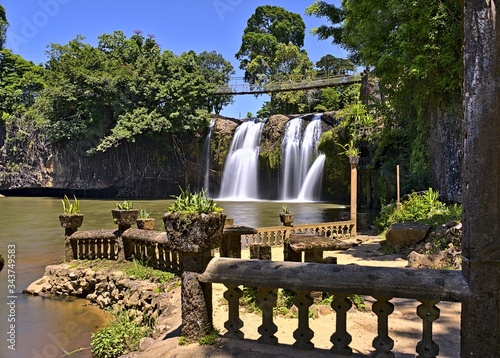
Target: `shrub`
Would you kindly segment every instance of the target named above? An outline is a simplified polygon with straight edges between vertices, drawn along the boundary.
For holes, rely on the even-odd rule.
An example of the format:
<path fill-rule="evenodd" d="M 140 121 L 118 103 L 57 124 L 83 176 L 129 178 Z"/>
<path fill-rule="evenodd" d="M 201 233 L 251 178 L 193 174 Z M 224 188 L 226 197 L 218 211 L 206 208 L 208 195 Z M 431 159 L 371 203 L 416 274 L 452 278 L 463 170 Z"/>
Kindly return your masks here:
<path fill-rule="evenodd" d="M 461 206 L 456 204 L 448 206 L 438 200 L 439 192 L 430 188 L 424 193 L 412 193 L 408 195 L 407 199 L 402 202 L 398 209 L 395 203 L 384 206 L 375 221 L 375 225 L 379 233 L 383 232 L 389 228 L 392 224 L 399 222 L 419 222 L 429 224 L 434 228 L 450 220 L 457 221 L 461 221 Z"/>
<path fill-rule="evenodd" d="M 101 330 L 92 334 L 91 350 L 95 358 L 116 358 L 120 356 L 138 350 L 140 339 L 148 336 L 151 332 L 151 328 L 147 326 L 143 326 L 131 320 L 125 311 L 122 311 L 117 313 L 115 320 L 110 324 Z"/>
<path fill-rule="evenodd" d="M 206 197 L 206 190 L 202 189 L 199 193 L 192 193 L 188 187 L 185 191 L 180 188 L 181 194 L 178 196 L 172 196 L 176 199 L 172 205 L 167 208 L 167 212 L 171 213 L 190 214 L 199 214 L 203 213 L 207 214 L 215 212 L 221 212 L 224 210 L 216 204 L 213 200 Z"/>
<path fill-rule="evenodd" d="M 80 213 L 80 203 L 74 194 L 74 200 L 72 203 L 69 199 L 65 194 L 62 200 L 61 199 L 64 214 L 69 215 L 75 215 Z"/>
<path fill-rule="evenodd" d="M 132 210 L 133 208 L 133 202 L 128 200 L 126 200 L 122 202 L 124 203 L 114 203 L 117 209 L 120 210 Z"/>

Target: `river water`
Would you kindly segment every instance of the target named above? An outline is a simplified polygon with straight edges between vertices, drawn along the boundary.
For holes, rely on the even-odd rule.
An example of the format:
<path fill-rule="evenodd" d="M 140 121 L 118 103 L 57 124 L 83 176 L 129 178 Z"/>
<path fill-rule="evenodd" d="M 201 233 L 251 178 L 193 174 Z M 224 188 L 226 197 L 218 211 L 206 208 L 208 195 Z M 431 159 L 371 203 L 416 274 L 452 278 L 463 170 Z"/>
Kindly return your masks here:
<path fill-rule="evenodd" d="M 0 358 L 58 358 L 67 352 L 82 350 L 71 355 L 72 358 L 91 358 L 90 347 L 91 332 L 95 332 L 106 324 L 106 315 L 95 307 L 89 306 L 87 300 L 68 298 L 46 298 L 29 296 L 21 293 L 29 284 L 41 277 L 47 265 L 60 263 L 64 255 L 64 230 L 60 227 L 58 217 L 62 210 L 60 198 L 24 197 L 0 198 L 0 251 L 6 261 L 6 265 L 0 275 L 0 328 L 1 332 L 0 351 Z M 278 215 L 285 203 L 260 201 L 240 202 L 217 201 L 228 215 L 233 218 L 235 225 L 244 225 L 253 227 L 276 226 L 280 224 Z M 330 203 L 286 203 L 290 210 L 296 214 L 295 223 L 315 223 L 335 220 L 342 206 Z M 114 227 L 110 211 L 115 207 L 112 200 L 90 200 L 81 200 L 81 210 L 85 217 L 81 230 L 88 230 Z M 162 228 L 162 216 L 171 200 L 136 200 L 133 207 L 147 209 L 157 221 L 157 230 Z M 10 251 L 15 266 L 7 267 L 7 259 Z"/>

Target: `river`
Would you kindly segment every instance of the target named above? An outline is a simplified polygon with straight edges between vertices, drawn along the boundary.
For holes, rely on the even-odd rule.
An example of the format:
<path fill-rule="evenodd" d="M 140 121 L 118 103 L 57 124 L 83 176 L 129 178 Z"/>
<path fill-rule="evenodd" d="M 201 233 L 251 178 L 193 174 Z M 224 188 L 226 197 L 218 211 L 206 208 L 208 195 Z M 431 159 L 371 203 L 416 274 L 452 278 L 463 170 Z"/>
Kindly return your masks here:
<path fill-rule="evenodd" d="M 62 211 L 61 200 L 56 198 L 26 197 L 0 197 L 0 251 L 6 261 L 6 265 L 0 275 L 0 291 L 2 305 L 0 307 L 0 329 L 2 333 L 0 344 L 0 358 L 60 358 L 64 353 L 82 350 L 72 354 L 71 358 L 91 358 L 90 347 L 91 332 L 95 332 L 106 323 L 106 315 L 94 306 L 89 306 L 86 300 L 70 298 L 45 298 L 26 295 L 21 293 L 30 283 L 43 276 L 44 269 L 48 265 L 61 262 L 64 255 L 64 230 L 60 227 L 58 217 Z M 278 216 L 284 203 L 263 201 L 237 202 L 217 201 L 228 215 L 233 218 L 235 224 L 256 227 L 281 225 Z M 342 206 L 330 203 L 285 203 L 296 216 L 295 223 L 314 223 L 335 220 Z M 114 227 L 111 214 L 114 205 L 112 200 L 89 200 L 81 200 L 81 211 L 85 216 L 81 230 L 88 230 Z M 147 209 L 157 221 L 156 230 L 162 229 L 161 217 L 172 200 L 134 200 L 134 207 Z M 8 268 L 7 261 L 9 251 L 13 260 Z"/>

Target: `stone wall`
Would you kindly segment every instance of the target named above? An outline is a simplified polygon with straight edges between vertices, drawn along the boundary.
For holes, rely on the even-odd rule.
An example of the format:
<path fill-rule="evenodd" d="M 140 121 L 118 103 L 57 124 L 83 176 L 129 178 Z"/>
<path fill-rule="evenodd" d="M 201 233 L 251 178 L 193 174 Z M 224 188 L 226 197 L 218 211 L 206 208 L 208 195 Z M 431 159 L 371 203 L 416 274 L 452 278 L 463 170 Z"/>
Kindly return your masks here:
<path fill-rule="evenodd" d="M 74 268 L 69 264 L 47 266 L 43 277 L 33 283 L 24 292 L 30 294 L 48 296 L 75 296 L 86 299 L 102 308 L 121 308 L 126 309 L 130 316 L 139 323 L 146 319 L 154 321 L 152 338 L 157 338 L 171 328 L 169 322 L 174 310 L 180 309 L 180 290 L 168 291 L 167 283 L 162 285 L 150 281 L 131 278 L 120 271 L 95 270 L 88 268 Z"/>

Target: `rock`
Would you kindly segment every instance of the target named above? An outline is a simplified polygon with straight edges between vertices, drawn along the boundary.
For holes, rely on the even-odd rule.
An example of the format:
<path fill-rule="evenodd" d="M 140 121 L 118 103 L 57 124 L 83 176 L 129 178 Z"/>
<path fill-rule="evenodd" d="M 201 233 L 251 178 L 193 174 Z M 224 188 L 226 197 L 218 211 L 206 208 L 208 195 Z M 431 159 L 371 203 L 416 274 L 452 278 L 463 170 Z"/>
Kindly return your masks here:
<path fill-rule="evenodd" d="M 155 340 L 149 337 L 144 337 L 146 338 L 142 338 L 139 343 L 139 350 L 140 352 L 144 352 L 147 349 L 153 344 L 155 343 Z"/>
<path fill-rule="evenodd" d="M 401 247 L 413 245 L 425 240 L 432 226 L 426 224 L 416 223 L 394 223 L 389 229 L 386 234 L 386 240 L 389 245 L 395 248 L 400 249 Z"/>
<path fill-rule="evenodd" d="M 448 265 L 447 254 L 445 251 L 440 251 L 434 254 L 428 255 L 420 254 L 414 251 L 412 251 L 408 256 L 408 263 L 407 268 L 427 268 L 436 269 L 444 267 Z"/>
<path fill-rule="evenodd" d="M 30 284 L 24 292 L 27 293 L 35 295 L 40 295 L 41 293 L 48 292 L 51 290 L 52 286 L 48 281 L 46 278 L 43 278 L 39 280 Z"/>

